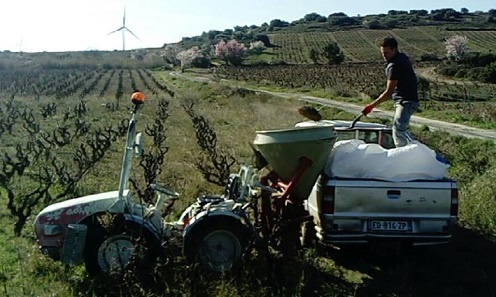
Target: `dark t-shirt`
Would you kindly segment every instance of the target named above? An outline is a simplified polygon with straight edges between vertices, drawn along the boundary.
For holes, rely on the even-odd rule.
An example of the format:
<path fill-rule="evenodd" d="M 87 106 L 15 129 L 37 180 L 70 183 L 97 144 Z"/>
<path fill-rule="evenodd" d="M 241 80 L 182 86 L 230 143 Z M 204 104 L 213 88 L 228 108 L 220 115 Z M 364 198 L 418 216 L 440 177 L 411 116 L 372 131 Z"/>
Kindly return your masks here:
<path fill-rule="evenodd" d="M 419 101 L 417 89 L 417 79 L 411 62 L 407 55 L 403 53 L 399 52 L 386 64 L 386 75 L 388 80 L 393 80 L 397 81 L 397 85 L 392 95 L 392 99 L 396 101 Z"/>

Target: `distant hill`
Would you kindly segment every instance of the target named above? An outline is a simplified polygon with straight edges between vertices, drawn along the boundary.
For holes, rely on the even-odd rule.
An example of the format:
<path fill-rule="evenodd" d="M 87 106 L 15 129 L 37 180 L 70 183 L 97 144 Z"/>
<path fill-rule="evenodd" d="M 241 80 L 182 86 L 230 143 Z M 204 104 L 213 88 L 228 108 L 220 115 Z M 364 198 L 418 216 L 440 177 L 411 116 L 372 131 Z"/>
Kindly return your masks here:
<path fill-rule="evenodd" d="M 397 11 L 391 10 L 384 14 L 361 16 L 348 16 L 343 13 L 335 13 L 325 16 L 314 13 L 308 14 L 298 20 L 290 22 L 277 19 L 272 20 L 259 26 L 238 26 L 223 31 L 211 30 L 198 36 L 183 38 L 179 44 L 184 48 L 188 48 L 194 45 L 203 46 L 216 44 L 220 39 L 234 39 L 248 44 L 256 40 L 269 40 L 270 44 L 265 53 L 256 58 L 256 62 L 275 63 L 311 63 L 308 52 L 312 47 L 320 52 L 326 43 L 332 41 L 336 42 L 346 55 L 346 62 L 366 62 L 380 59 L 376 43 L 378 38 L 388 35 L 395 36 L 399 41 L 400 49 L 416 60 L 441 58 L 445 57 L 444 40 L 453 35 L 465 35 L 469 40 L 469 48 L 474 51 L 491 52 L 496 46 L 496 9 L 492 9 L 487 12 L 480 11 L 470 12 L 466 9 L 456 10 L 448 8 L 429 11 L 423 10 Z"/>
<path fill-rule="evenodd" d="M 206 31 L 197 36 L 185 37 L 178 43 L 165 45 L 161 48 L 153 48 L 125 51 L 93 51 L 46 53 L 13 53 L 9 51 L 0 52 L 0 68 L 38 65 L 47 68 L 80 67 L 101 67 L 106 68 L 119 67 L 124 64 L 133 67 L 142 67 L 143 63 L 150 68 L 164 66 L 163 49 L 168 46 L 177 47 L 173 54 L 196 45 L 210 53 L 212 47 L 222 39 L 235 39 L 249 46 L 253 41 L 262 41 L 267 47 L 262 53 L 250 55 L 243 64 L 300 64 L 327 63 L 322 54 L 324 46 L 330 42 L 336 42 L 345 55 L 345 63 L 382 62 L 376 40 L 390 34 L 398 39 L 400 49 L 416 61 L 428 61 L 444 59 L 446 53 L 444 41 L 454 35 L 462 35 L 468 38 L 470 51 L 492 53 L 496 47 L 496 8 L 486 12 L 480 11 L 471 12 L 463 8 L 459 11 L 449 8 L 429 11 L 423 10 L 397 11 L 391 10 L 383 14 L 360 16 L 349 16 L 343 13 L 335 13 L 325 16 L 314 13 L 307 14 L 300 19 L 289 22 L 278 19 L 271 20 L 259 26 L 236 26 L 231 29 Z M 310 59 L 310 50 L 319 53 L 317 60 Z"/>

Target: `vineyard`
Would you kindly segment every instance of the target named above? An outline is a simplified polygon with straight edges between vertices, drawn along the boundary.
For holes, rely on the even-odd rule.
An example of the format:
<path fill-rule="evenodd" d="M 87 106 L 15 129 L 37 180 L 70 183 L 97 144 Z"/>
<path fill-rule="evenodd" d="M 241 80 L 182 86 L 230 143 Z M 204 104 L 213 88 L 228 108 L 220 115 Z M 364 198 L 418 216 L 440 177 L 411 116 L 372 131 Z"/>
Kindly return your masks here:
<path fill-rule="evenodd" d="M 0 194 L 7 200 L 6 204 L 10 214 L 16 218 L 14 229 L 15 235 L 21 235 L 28 220 L 41 206 L 94 190 L 77 187 L 87 174 L 111 152 L 115 142 L 122 138 L 127 132 L 127 122 L 122 113 L 128 110 L 128 96 L 136 88 L 162 100 L 172 97 L 174 93 L 156 79 L 148 69 L 114 69 L 110 70 L 68 69 L 60 70 L 18 69 L 0 71 L 0 135 L 2 139 L 0 177 Z"/>
<path fill-rule="evenodd" d="M 286 34 L 284 33 L 275 33 L 269 35 L 271 41 L 276 47 L 269 49 L 271 54 L 270 59 L 273 61 L 284 61 L 291 64 L 301 64 L 312 63 L 309 57 L 309 51 L 312 47 L 320 51 L 326 43 L 330 41 L 336 42 L 342 50 L 349 62 L 360 62 L 381 61 L 380 53 L 375 41 L 387 35 L 395 36 L 398 41 L 400 50 L 406 53 L 414 60 L 419 60 L 425 54 L 433 54 L 440 58 L 445 57 L 445 50 L 444 41 L 448 38 L 454 35 L 459 35 L 466 36 L 469 40 L 469 48 L 474 51 L 487 52 L 491 52 L 496 42 L 496 31 L 448 31 L 438 27 L 425 27 L 412 27 L 401 29 L 379 30 L 358 30 L 323 32 L 297 33 Z M 324 64 L 324 58 L 319 61 Z"/>
<path fill-rule="evenodd" d="M 80 267 L 64 267 L 43 257 L 33 239 L 32 222 L 38 211 L 47 205 L 70 198 L 116 189 L 130 110 L 129 96 L 136 88 L 146 94 L 146 102 L 140 115 L 139 129 L 144 132 L 145 150 L 131 184 L 141 200 L 147 201 L 147 184 L 156 179 L 174 187 L 182 195 L 170 215 L 174 216 L 199 195 L 220 190 L 200 173 L 196 162 L 203 157 L 196 141 L 191 115 L 204 118 L 217 144 L 236 159 L 236 166 L 249 160 L 253 153 L 247 143 L 253 140 L 254 130 L 291 125 L 302 120 L 296 109 L 302 102 L 290 99 L 286 100 L 235 86 L 242 83 L 265 89 L 310 94 L 315 92 L 323 97 L 363 104 L 384 90 L 385 84 L 383 64 L 375 40 L 385 35 L 393 35 L 399 40 L 400 49 L 415 59 L 415 68 L 425 80 L 419 87 L 422 104 L 422 116 L 494 129 L 496 121 L 496 85 L 454 80 L 428 74 L 439 64 L 420 61 L 422 54 L 434 54 L 441 58 L 445 55 L 444 39 L 455 34 L 467 35 L 472 50 L 490 52 L 496 43 L 496 31 L 449 31 L 434 27 L 414 27 L 406 29 L 317 32 L 295 34 L 273 33 L 269 38 L 276 47 L 266 49 L 264 54 L 251 59 L 267 59 L 277 65 L 246 65 L 242 67 L 221 67 L 184 74 L 209 75 L 209 83 L 185 80 L 161 70 L 163 59 L 156 54 L 153 61 L 130 59 L 118 52 L 102 54 L 94 52 L 72 53 L 43 53 L 27 54 L 16 60 L 0 59 L 0 206 L 0 254 L 0 295 L 4 296 L 312 296 L 317 295 L 346 296 L 488 296 L 494 294 L 494 270 L 496 247 L 494 243 L 495 210 L 489 202 L 494 196 L 494 142 L 475 141 L 423 129 L 415 129 L 416 137 L 444 154 L 453 165 L 450 174 L 460 182 L 461 233 L 452 246 L 417 250 L 401 259 L 379 258 L 362 251 L 304 250 L 292 261 L 275 257 L 271 263 L 256 253 L 248 255 L 244 270 L 235 275 L 211 276 L 194 265 L 186 265 L 179 250 L 171 251 L 178 257 L 153 267 L 153 276 L 135 271 L 120 279 L 102 280 L 89 278 Z M 321 57 L 318 65 L 310 62 L 309 48 L 321 49 L 329 41 L 337 42 L 347 59 L 342 65 L 330 65 Z M 322 108 L 325 118 L 353 117 L 339 110 Z M 222 84 L 220 79 L 229 79 L 228 84 Z"/>

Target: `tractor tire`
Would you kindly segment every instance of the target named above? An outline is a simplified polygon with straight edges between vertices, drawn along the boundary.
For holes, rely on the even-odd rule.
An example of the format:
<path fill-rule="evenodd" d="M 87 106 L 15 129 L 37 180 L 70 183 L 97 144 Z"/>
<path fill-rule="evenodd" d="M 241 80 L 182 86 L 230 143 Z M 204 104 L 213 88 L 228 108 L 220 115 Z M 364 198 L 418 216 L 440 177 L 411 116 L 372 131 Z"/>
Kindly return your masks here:
<path fill-rule="evenodd" d="M 235 270 L 240 264 L 243 255 L 246 249 L 249 237 L 246 227 L 239 222 L 228 218 L 207 218 L 192 229 L 185 240 L 184 252 L 187 259 L 192 262 L 196 261 L 204 268 L 210 271 L 222 273 L 228 271 Z"/>
<path fill-rule="evenodd" d="M 116 274 L 122 274 L 127 270 L 138 266 L 143 267 L 152 265 L 160 254 L 161 246 L 159 240 L 143 227 L 132 222 L 125 222 L 124 225 L 110 231 L 100 225 L 90 225 L 84 255 L 84 259 L 87 272 L 91 275 L 118 273 Z"/>

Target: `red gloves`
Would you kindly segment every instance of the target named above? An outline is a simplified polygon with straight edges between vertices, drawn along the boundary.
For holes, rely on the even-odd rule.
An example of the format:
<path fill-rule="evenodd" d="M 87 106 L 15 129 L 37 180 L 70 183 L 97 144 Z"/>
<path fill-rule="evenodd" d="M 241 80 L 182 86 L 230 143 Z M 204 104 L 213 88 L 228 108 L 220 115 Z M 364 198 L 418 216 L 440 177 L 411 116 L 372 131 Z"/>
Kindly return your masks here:
<path fill-rule="evenodd" d="M 373 110 L 374 106 L 371 104 L 367 104 L 369 105 L 366 105 L 362 111 L 362 114 L 366 116 L 368 114 Z"/>

